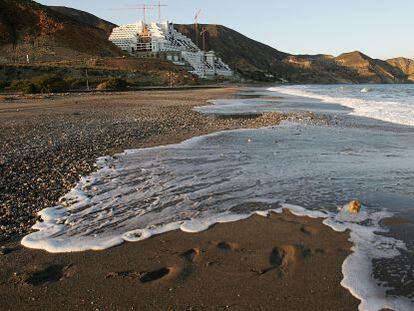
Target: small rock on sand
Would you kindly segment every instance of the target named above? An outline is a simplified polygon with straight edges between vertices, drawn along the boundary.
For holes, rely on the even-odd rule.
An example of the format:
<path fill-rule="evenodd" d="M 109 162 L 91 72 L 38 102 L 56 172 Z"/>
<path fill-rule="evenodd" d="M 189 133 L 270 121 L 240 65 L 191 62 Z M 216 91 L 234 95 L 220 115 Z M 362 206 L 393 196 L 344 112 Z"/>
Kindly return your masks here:
<path fill-rule="evenodd" d="M 352 214 L 358 214 L 360 212 L 361 208 L 362 205 L 361 205 L 360 201 L 356 200 L 352 200 L 348 205 L 348 211 Z"/>

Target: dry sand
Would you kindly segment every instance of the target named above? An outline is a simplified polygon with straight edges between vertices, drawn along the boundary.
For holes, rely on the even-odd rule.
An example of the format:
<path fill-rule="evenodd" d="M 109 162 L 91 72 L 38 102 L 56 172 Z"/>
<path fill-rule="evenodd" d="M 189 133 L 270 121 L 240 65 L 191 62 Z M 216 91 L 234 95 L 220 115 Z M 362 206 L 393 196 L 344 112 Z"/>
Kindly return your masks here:
<path fill-rule="evenodd" d="M 49 310 L 53 309 L 112 310 L 357 310 L 358 301 L 340 286 L 342 262 L 351 251 L 347 233 L 337 233 L 322 225 L 320 220 L 296 217 L 288 213 L 265 218 L 257 216 L 236 223 L 217 225 L 203 233 L 191 234 L 175 231 L 137 243 L 127 243 L 105 251 L 67 254 L 53 254 L 22 248 L 16 239 L 21 236 L 36 219 L 35 214 L 40 208 L 52 205 L 72 186 L 79 176 L 91 172 L 96 157 L 127 149 L 177 142 L 193 136 L 219 130 L 274 125 L 288 116 L 276 114 L 250 119 L 210 119 L 191 111 L 192 107 L 213 98 L 228 98 L 234 96 L 235 89 L 147 92 L 56 97 L 49 99 L 4 99 L 0 106 L 0 140 L 2 147 L 0 156 L 1 188 L 0 232 L 4 240 L 0 258 L 0 310 Z M 31 187 L 38 179 L 42 186 Z"/>

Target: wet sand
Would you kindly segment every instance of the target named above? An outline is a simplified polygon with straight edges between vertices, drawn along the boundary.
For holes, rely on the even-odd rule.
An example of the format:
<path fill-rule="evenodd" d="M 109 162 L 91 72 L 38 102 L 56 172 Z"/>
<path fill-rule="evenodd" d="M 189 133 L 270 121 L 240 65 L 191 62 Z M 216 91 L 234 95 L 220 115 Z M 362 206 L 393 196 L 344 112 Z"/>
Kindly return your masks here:
<path fill-rule="evenodd" d="M 233 223 L 217 225 L 204 232 L 191 234 L 175 231 L 164 234 L 136 243 L 129 243 L 101 252 L 53 254 L 18 247 L 7 255 L 0 257 L 0 304 L 3 310 L 47 310 L 52 309 L 71 310 L 75 309 L 86 310 L 357 310 L 358 301 L 339 285 L 342 278 L 341 264 L 349 253 L 350 245 L 347 234 L 337 234 L 317 220 L 301 217 L 296 217 L 285 211 L 284 215 L 273 214 L 266 218 L 259 216 Z"/>
<path fill-rule="evenodd" d="M 274 113 L 255 118 L 234 118 L 216 119 L 204 117 L 190 109 L 210 99 L 234 97 L 236 89 L 174 91 L 132 93 L 56 96 L 51 98 L 13 99 L 3 98 L 0 104 L 1 150 L 0 158 L 1 186 L 0 232 L 3 238 L 0 261 L 0 305 L 2 310 L 44 310 L 57 309 L 108 310 L 357 310 L 358 301 L 340 286 L 342 262 L 351 251 L 347 233 L 336 233 L 316 220 L 289 214 L 279 215 L 273 214 L 267 218 L 256 216 L 234 223 L 217 225 L 204 232 L 193 234 L 174 231 L 136 243 L 129 243 L 101 252 L 50 254 L 21 247 L 18 240 L 36 220 L 36 211 L 54 205 L 59 197 L 66 193 L 81 176 L 90 173 L 97 157 L 128 149 L 175 143 L 188 138 L 220 130 L 275 125 L 290 116 Z"/>
<path fill-rule="evenodd" d="M 0 96 L 0 241 L 25 234 L 35 222 L 39 210 L 55 205 L 59 198 L 68 192 L 80 178 L 92 172 L 97 158 L 130 149 L 177 143 L 189 138 L 221 130 L 275 125 L 288 116 L 273 112 L 257 118 L 232 118 L 220 119 L 208 118 L 191 110 L 195 105 L 204 105 L 209 99 L 230 98 L 235 96 L 236 89 L 226 88 L 224 89 L 211 89 L 168 91 L 145 91 L 141 92 L 67 95 L 20 97 Z"/>

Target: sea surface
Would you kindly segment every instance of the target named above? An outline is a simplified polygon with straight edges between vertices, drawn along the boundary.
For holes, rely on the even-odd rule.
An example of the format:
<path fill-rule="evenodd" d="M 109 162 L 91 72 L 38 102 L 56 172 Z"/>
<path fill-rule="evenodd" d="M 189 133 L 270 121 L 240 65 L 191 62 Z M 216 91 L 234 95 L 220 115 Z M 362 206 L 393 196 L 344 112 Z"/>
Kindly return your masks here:
<path fill-rule="evenodd" d="M 302 117 L 295 114 L 287 121 L 275 127 L 227 131 L 194 138 L 179 144 L 146 149 L 128 150 L 123 153 L 98 159 L 96 172 L 81 179 L 74 189 L 60 200 L 60 205 L 39 212 L 43 220 L 34 226 L 38 231 L 26 236 L 21 243 L 27 247 L 43 249 L 52 252 L 64 252 L 106 249 L 126 241 L 137 241 L 168 231 L 178 229 L 188 232 L 200 232 L 214 224 L 238 220 L 257 214 L 265 216 L 271 211 L 279 213 L 286 207 L 296 214 L 323 219 L 324 223 L 337 231 L 350 230 L 350 239 L 353 243 L 353 253 L 344 261 L 342 269 L 344 278 L 341 284 L 361 301 L 360 310 L 414 310 L 414 85 L 304 85 L 245 90 L 238 99 L 213 101 L 210 105 L 196 108 L 198 112 L 217 117 L 232 115 L 256 115 L 265 112 L 311 112 L 325 115 L 327 122 L 319 122 L 317 118 Z M 350 215 L 344 207 L 352 199 L 360 199 L 364 207 L 359 215 Z"/>
<path fill-rule="evenodd" d="M 269 89 L 283 94 L 315 99 L 328 103 L 335 103 L 340 104 L 353 110 L 351 114 L 405 125 L 414 126 L 414 85 L 400 84 L 402 85 L 332 85 L 328 86 L 308 85 L 289 87 L 282 87 Z"/>

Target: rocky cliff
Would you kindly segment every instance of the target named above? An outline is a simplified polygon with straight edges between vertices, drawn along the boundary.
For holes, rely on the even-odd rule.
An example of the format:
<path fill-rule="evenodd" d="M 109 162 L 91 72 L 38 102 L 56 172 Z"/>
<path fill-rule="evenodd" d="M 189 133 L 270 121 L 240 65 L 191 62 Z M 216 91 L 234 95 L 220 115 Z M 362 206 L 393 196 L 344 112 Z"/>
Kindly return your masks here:
<path fill-rule="evenodd" d="M 20 60 L 29 54 L 38 60 L 47 60 L 63 58 L 73 58 L 90 55 L 99 56 L 119 56 L 123 53 L 115 46 L 107 40 L 111 24 L 100 20 L 99 25 L 94 22 L 91 21 L 91 15 L 86 13 L 74 18 L 73 9 L 70 15 L 66 9 L 53 9 L 29 0 L 0 0 L 0 56 L 11 58 L 16 60 Z M 86 16 L 90 18 L 83 18 Z"/>
<path fill-rule="evenodd" d="M 206 31 L 204 45 L 203 39 L 199 37 L 199 47 L 208 50 L 213 50 L 238 73 L 240 77 L 248 80 L 265 81 L 285 81 L 295 83 L 407 83 L 414 82 L 414 61 L 403 58 L 398 58 L 385 61 L 372 58 L 358 51 L 343 54 L 337 57 L 326 55 L 294 55 L 283 52 L 247 37 L 229 28 L 219 25 L 199 25 L 197 32 L 201 32 L 204 27 Z M 65 7 L 48 7 L 29 0 L 0 0 L 0 62 L 21 62 L 25 60 L 27 54 L 36 61 L 44 61 L 73 59 L 97 57 L 115 57 L 125 55 L 107 39 L 111 31 L 116 25 L 85 12 Z M 176 29 L 196 41 L 194 25 L 175 25 Z"/>
<path fill-rule="evenodd" d="M 386 61 L 374 59 L 358 51 L 343 54 L 337 57 L 329 55 L 292 55 L 278 50 L 249 38 L 229 28 L 218 25 L 200 25 L 198 30 L 200 33 L 203 27 L 207 30 L 204 47 L 207 50 L 214 50 L 219 56 L 242 76 L 264 81 L 270 81 L 275 80 L 302 83 L 404 83 L 413 81 L 413 61 L 402 59 Z M 196 41 L 194 25 L 175 25 L 176 29 Z M 203 40 L 199 37 L 199 47 L 203 49 Z"/>
<path fill-rule="evenodd" d="M 414 60 L 409 59 L 400 57 L 401 58 L 398 58 L 387 60 L 387 64 L 388 63 L 394 67 L 399 69 L 406 75 L 408 80 L 414 83 Z"/>

